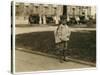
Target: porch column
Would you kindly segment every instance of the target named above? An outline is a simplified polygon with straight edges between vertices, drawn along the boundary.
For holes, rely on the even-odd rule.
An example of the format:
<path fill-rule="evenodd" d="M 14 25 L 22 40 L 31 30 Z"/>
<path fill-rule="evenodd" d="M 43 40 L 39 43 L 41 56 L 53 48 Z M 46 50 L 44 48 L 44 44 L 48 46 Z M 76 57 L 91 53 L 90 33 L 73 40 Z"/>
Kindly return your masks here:
<path fill-rule="evenodd" d="M 43 19 L 43 24 L 46 24 L 46 16 L 44 14 Z"/>
<path fill-rule="evenodd" d="M 39 19 L 39 24 L 42 24 L 42 16 L 40 14 Z"/>
<path fill-rule="evenodd" d="M 56 16 L 56 24 L 59 24 L 59 16 Z"/>

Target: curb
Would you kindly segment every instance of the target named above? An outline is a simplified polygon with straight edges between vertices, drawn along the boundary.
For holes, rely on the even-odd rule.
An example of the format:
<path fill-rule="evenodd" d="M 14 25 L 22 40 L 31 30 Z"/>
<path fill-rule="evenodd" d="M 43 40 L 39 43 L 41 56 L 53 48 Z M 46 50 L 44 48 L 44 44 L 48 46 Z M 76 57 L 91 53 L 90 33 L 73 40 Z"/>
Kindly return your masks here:
<path fill-rule="evenodd" d="M 54 58 L 58 59 L 57 56 L 53 55 L 40 52 L 34 51 L 33 51 L 30 49 L 29 48 L 27 52 L 27 49 L 21 48 L 15 48 L 15 50 L 17 50 L 30 53 L 40 55 L 48 57 Z M 96 64 L 94 63 L 83 61 L 78 59 L 74 59 L 68 56 L 68 57 L 65 58 L 67 59 L 66 62 L 70 61 L 82 64 L 87 65 L 94 67 L 96 67 Z"/>

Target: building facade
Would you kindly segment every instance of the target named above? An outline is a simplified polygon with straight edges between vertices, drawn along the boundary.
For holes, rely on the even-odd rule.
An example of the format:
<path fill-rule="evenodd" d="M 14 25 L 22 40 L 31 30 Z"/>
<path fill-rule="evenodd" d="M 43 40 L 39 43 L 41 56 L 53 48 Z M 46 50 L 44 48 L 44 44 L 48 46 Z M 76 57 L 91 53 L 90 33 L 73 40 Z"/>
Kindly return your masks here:
<path fill-rule="evenodd" d="M 77 6 L 65 5 L 67 6 L 63 5 L 59 5 L 45 4 L 40 4 L 26 3 L 16 3 L 16 24 L 29 24 L 29 17 L 30 15 L 34 17 L 31 19 L 35 20 L 35 19 L 39 21 L 37 22 L 33 22 L 34 25 L 35 23 L 38 24 L 59 24 L 60 19 L 62 18 L 59 18 L 63 15 L 67 17 L 67 21 L 68 20 L 73 17 L 75 18 L 80 16 L 83 15 L 86 17 L 84 18 L 88 18 L 90 16 L 94 16 L 95 12 L 94 13 L 93 15 L 92 12 L 92 7 L 90 6 Z"/>

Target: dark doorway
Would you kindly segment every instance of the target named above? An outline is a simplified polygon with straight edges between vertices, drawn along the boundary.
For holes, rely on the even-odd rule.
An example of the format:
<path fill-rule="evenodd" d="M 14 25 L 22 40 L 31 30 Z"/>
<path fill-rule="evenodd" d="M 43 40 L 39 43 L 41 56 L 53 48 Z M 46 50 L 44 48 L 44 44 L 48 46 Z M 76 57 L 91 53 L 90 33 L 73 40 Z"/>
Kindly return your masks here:
<path fill-rule="evenodd" d="M 67 15 L 67 6 L 64 5 L 63 8 L 63 15 Z"/>
<path fill-rule="evenodd" d="M 29 19 L 30 24 L 39 24 L 39 15 L 31 15 L 30 14 Z"/>

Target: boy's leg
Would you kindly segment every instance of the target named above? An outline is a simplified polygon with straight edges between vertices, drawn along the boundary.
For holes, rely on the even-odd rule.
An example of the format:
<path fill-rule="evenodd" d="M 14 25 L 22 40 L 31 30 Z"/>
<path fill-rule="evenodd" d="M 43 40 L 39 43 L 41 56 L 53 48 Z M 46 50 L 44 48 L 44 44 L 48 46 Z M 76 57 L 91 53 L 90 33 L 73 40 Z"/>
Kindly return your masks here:
<path fill-rule="evenodd" d="M 61 45 L 60 54 L 60 62 L 66 61 L 66 57 L 65 59 L 66 55 L 67 43 L 65 41 L 60 44 Z"/>
<path fill-rule="evenodd" d="M 63 42 L 62 42 L 60 43 L 59 44 L 60 48 L 59 49 L 59 59 L 62 64 L 63 61 L 63 45 L 64 47 Z"/>
<path fill-rule="evenodd" d="M 59 59 L 61 63 L 64 61 L 66 61 L 66 54 L 67 46 L 67 42 L 63 42 L 59 43 L 59 49 L 58 47 L 59 55 Z"/>
<path fill-rule="evenodd" d="M 66 61 L 66 57 L 67 45 L 67 41 L 64 42 L 63 54 L 63 60 Z"/>
<path fill-rule="evenodd" d="M 66 54 L 64 49 L 63 52 L 63 60 L 66 61 Z"/>
<path fill-rule="evenodd" d="M 63 61 L 63 50 L 61 48 L 59 55 L 59 59 L 62 64 Z"/>
<path fill-rule="evenodd" d="M 59 60 L 62 64 L 62 47 L 61 49 L 62 44 L 61 43 L 57 43 L 56 45 L 58 57 Z"/>

